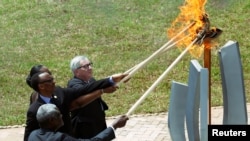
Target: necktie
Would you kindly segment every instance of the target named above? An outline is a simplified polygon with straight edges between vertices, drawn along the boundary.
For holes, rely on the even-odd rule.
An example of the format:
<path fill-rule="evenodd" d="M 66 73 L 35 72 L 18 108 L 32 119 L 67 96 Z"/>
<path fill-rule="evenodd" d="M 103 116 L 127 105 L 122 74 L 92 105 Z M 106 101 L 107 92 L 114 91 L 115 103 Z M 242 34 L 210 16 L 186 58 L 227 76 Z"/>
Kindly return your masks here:
<path fill-rule="evenodd" d="M 51 98 L 49 103 L 55 104 L 57 107 L 57 97 L 56 96 L 52 96 L 52 98 Z"/>
<path fill-rule="evenodd" d="M 54 99 L 52 97 L 49 102 L 49 103 L 54 104 Z"/>

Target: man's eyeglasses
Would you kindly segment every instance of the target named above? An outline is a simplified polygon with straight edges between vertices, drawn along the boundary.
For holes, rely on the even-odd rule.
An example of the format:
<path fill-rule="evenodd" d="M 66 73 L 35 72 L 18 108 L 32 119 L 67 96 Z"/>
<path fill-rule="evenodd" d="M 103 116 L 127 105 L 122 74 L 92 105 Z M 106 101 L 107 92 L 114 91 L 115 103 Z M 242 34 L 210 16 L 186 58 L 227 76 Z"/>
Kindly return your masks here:
<path fill-rule="evenodd" d="M 82 68 L 87 69 L 89 69 L 90 65 L 92 68 L 93 64 L 92 62 L 88 63 L 88 64 L 78 67 L 78 69 Z"/>
<path fill-rule="evenodd" d="M 54 82 L 54 78 L 46 80 L 39 82 L 40 83 L 50 83 Z"/>

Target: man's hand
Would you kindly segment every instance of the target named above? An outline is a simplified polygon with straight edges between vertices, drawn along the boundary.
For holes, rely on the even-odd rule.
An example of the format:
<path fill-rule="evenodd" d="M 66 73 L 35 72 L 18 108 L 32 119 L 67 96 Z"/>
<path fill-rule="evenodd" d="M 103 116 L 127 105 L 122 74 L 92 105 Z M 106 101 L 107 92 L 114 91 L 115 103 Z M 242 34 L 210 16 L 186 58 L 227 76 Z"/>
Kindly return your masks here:
<path fill-rule="evenodd" d="M 129 119 L 128 116 L 124 115 L 123 115 L 119 117 L 112 123 L 112 125 L 114 128 L 115 129 L 120 128 L 125 126 L 128 119 Z"/>
<path fill-rule="evenodd" d="M 118 74 L 116 74 L 112 75 L 112 79 L 115 83 L 119 82 L 124 78 L 127 76 L 128 76 L 128 74 L 120 73 Z"/>

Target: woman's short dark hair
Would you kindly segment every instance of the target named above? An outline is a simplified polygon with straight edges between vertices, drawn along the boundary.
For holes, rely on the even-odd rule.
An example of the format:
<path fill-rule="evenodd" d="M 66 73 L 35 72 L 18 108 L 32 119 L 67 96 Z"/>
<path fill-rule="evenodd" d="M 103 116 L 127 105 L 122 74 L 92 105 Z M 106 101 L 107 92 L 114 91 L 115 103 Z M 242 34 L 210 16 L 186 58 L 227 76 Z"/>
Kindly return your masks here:
<path fill-rule="evenodd" d="M 39 64 L 34 66 L 31 68 L 31 69 L 29 74 L 26 79 L 26 83 L 32 88 L 31 83 L 31 79 L 33 75 L 39 72 L 40 72 L 41 68 L 44 67 L 43 65 Z"/>

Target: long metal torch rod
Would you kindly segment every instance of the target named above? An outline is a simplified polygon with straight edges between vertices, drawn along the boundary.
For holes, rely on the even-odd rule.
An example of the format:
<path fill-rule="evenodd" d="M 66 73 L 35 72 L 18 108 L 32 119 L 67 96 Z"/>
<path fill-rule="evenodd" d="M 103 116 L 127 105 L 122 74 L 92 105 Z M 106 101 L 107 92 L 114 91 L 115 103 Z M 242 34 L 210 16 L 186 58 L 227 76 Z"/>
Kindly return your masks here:
<path fill-rule="evenodd" d="M 165 48 L 161 53 L 162 54 L 167 51 L 173 47 L 178 43 L 183 40 L 190 35 L 187 35 L 182 38 L 174 42 L 170 45 Z M 137 67 L 138 65 L 143 64 L 144 64 L 146 60 L 143 61 L 131 68 L 125 72 L 125 74 L 129 73 Z"/>
<path fill-rule="evenodd" d="M 144 66 L 148 63 L 150 62 L 146 60 L 145 60 L 143 61 L 131 68 L 125 72 L 125 74 L 130 73 L 132 72 L 130 71 L 132 71 L 138 67 L 138 65 L 144 64 Z M 179 40 L 166 47 L 161 53 L 162 54 L 167 51 L 173 47 L 178 43 L 186 37 L 184 37 Z"/>
<path fill-rule="evenodd" d="M 159 54 L 167 47 L 168 47 L 170 43 L 172 43 L 175 39 L 186 31 L 192 26 L 196 23 L 194 22 L 192 23 L 185 28 L 175 36 L 169 41 L 165 44 L 159 49 L 146 59 L 142 62 L 144 63 L 139 63 L 130 73 L 117 84 L 118 85 L 123 82 L 130 78 L 131 78 L 131 75 L 132 77 L 135 73 L 136 72 L 143 67 L 150 61 Z"/>
<path fill-rule="evenodd" d="M 144 100 L 155 87 L 165 78 L 168 73 L 181 59 L 193 45 L 198 39 L 196 38 L 192 43 L 191 42 L 187 48 L 186 46 L 186 48 L 176 59 L 165 71 L 151 86 L 140 98 L 129 110 L 126 114 L 126 115 L 130 115 L 138 106 L 140 104 L 144 101 Z"/>

